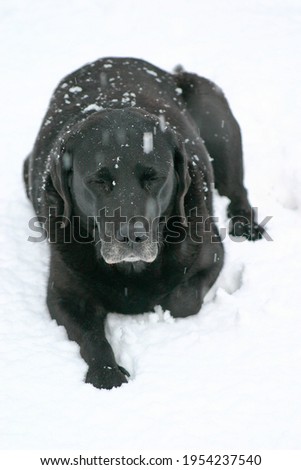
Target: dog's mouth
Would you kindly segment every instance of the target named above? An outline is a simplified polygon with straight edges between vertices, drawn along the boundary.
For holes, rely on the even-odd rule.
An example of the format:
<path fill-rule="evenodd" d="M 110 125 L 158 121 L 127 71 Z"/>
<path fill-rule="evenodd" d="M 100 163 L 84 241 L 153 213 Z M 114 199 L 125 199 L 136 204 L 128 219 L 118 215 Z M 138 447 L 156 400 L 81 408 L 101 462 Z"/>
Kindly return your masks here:
<path fill-rule="evenodd" d="M 141 261 L 141 257 L 140 259 L 139 257 L 134 255 L 135 254 L 132 254 L 126 257 L 127 258 L 122 259 L 122 262 L 132 262 L 132 263 L 136 262 Z"/>
<path fill-rule="evenodd" d="M 102 241 L 101 246 L 100 252 L 102 257 L 107 264 L 130 263 L 136 263 L 140 262 L 151 263 L 157 258 L 158 252 L 158 244 L 159 243 L 147 240 L 143 242 L 135 244 L 129 244 L 122 242 L 115 241 L 113 242 L 108 242 Z"/>

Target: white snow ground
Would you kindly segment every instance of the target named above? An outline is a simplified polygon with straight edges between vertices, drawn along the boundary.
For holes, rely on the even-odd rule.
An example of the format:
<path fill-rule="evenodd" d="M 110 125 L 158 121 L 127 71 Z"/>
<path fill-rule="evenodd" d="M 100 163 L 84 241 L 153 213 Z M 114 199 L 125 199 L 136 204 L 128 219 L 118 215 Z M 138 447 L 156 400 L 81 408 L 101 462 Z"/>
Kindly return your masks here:
<path fill-rule="evenodd" d="M 5 449 L 170 449 L 213 448 L 300 449 L 301 393 L 300 235 L 301 231 L 300 102 L 300 72 L 301 6 L 299 0 L 230 0 L 226 2 L 215 0 L 151 0 L 77 0 L 66 2 L 59 0 L 2 0 L 0 13 L 1 81 L 1 310 L 0 320 L 1 384 L 0 448 Z M 21 177 L 22 162 L 33 143 L 52 91 L 63 75 L 91 60 L 108 55 L 141 57 L 167 70 L 180 62 L 186 69 L 214 79 L 224 90 L 243 131 L 246 177 L 252 203 L 259 207 L 260 219 L 272 215 L 268 231 L 274 242 L 235 243 L 228 239 L 225 243 L 227 258 L 223 273 L 199 315 L 175 321 L 161 311 L 133 317 L 111 314 L 108 323 L 108 330 L 118 361 L 132 373 L 129 384 L 110 391 L 101 391 L 83 383 L 86 366 L 75 343 L 69 342 L 63 329 L 50 320 L 45 304 L 48 252 L 47 244 L 28 243 L 28 220 L 34 214 L 24 192 Z M 217 198 L 217 212 L 224 219 L 225 200 Z"/>

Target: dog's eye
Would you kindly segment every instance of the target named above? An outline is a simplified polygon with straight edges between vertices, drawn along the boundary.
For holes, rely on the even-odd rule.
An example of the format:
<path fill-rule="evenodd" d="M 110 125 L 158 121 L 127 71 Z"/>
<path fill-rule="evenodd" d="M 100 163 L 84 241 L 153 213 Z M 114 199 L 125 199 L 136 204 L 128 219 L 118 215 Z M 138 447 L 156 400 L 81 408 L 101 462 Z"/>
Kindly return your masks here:
<path fill-rule="evenodd" d="M 151 187 L 155 185 L 159 182 L 163 180 L 164 178 L 156 173 L 156 171 L 152 169 L 149 169 L 145 171 L 142 176 L 142 184 L 146 189 L 150 189 Z"/>
<path fill-rule="evenodd" d="M 113 182 L 111 178 L 110 178 L 98 176 L 96 177 L 94 177 L 88 178 L 87 183 L 91 186 L 97 187 L 107 192 L 112 190 L 113 186 Z"/>
<path fill-rule="evenodd" d="M 147 176 L 145 179 L 145 181 L 151 182 L 156 181 L 157 181 L 161 178 L 159 176 L 155 175 L 151 176 Z"/>
<path fill-rule="evenodd" d="M 146 178 L 143 183 L 144 188 L 149 191 L 155 191 L 159 189 L 161 187 L 165 180 L 165 177 L 158 175 L 154 175 Z"/>

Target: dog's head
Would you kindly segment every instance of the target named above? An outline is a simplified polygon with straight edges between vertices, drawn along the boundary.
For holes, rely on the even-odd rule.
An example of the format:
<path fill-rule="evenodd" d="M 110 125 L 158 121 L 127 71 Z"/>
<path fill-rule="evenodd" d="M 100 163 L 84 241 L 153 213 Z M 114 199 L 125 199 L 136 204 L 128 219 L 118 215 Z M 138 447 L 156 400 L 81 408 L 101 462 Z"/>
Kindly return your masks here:
<path fill-rule="evenodd" d="M 87 217 L 95 224 L 97 236 L 100 241 L 100 253 L 107 264 L 140 261 L 150 263 L 156 259 L 158 252 L 159 223 L 171 215 L 179 216 L 182 223 L 186 224 L 184 201 L 190 182 L 186 152 L 183 144 L 177 137 L 176 133 L 166 126 L 163 117 L 151 115 L 143 110 L 131 108 L 122 110 L 105 110 L 93 114 L 66 134 L 60 150 L 60 156 L 53 161 L 50 174 L 54 188 L 64 202 L 64 216 L 68 219 L 71 215 L 81 217 L 81 223 L 87 226 Z"/>

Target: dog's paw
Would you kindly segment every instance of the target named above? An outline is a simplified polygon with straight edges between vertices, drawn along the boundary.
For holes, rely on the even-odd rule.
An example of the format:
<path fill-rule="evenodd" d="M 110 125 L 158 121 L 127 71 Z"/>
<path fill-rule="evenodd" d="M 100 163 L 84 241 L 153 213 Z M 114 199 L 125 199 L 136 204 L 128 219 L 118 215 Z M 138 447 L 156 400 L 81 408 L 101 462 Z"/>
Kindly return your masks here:
<path fill-rule="evenodd" d="M 90 366 L 87 373 L 85 382 L 91 384 L 95 387 L 101 389 L 111 389 L 116 387 L 120 387 L 124 383 L 128 383 L 126 376 L 131 376 L 123 367 L 119 366 L 112 367 L 110 366 Z"/>
<path fill-rule="evenodd" d="M 245 217 L 236 216 L 231 218 L 230 231 L 230 235 L 237 237 L 244 237 L 250 241 L 255 241 L 260 239 L 263 237 L 264 229 L 260 225 L 255 222 L 251 222 Z"/>

